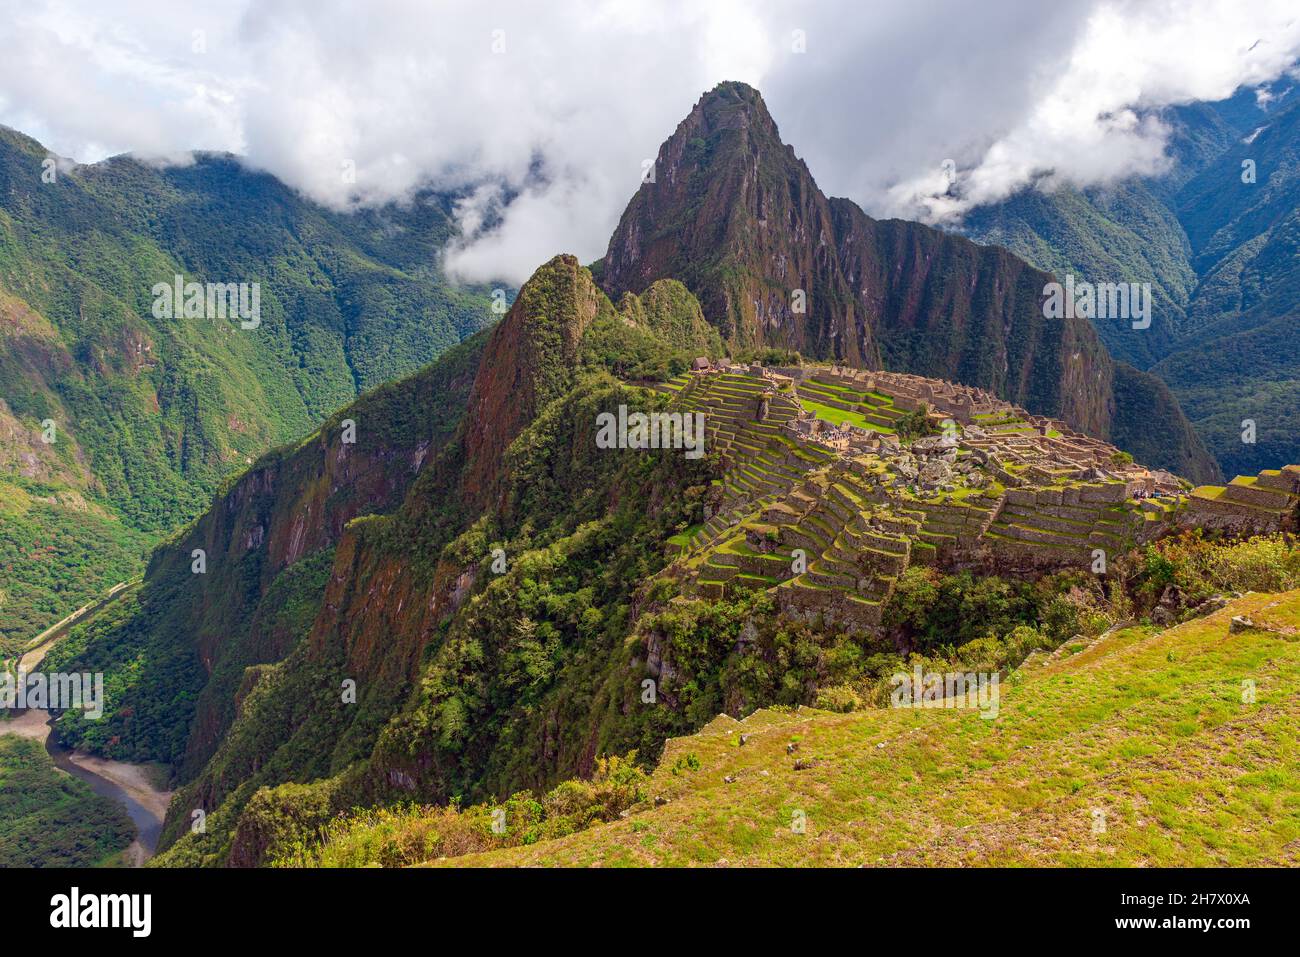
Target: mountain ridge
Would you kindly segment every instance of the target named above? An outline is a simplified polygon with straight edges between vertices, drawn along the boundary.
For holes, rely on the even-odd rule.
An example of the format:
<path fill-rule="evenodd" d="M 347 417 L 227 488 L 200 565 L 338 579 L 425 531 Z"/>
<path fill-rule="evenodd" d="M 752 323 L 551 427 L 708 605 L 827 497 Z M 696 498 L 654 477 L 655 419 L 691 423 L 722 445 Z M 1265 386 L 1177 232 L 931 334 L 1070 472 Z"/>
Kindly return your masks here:
<path fill-rule="evenodd" d="M 1087 319 L 1045 320 L 1041 304 L 1045 285 L 1055 280 L 1003 248 L 986 246 L 919 224 L 898 220 L 874 221 L 849 200 L 826 198 L 778 130 L 756 89 L 731 81 L 704 95 L 659 151 L 653 182 L 643 182 L 623 215 L 595 272 L 606 293 L 638 292 L 656 278 L 682 279 L 732 348 L 781 347 L 870 369 L 889 368 L 986 388 L 1037 413 L 1058 416 L 1079 429 L 1122 445 L 1142 439 L 1153 464 L 1175 468 L 1199 480 L 1217 478 L 1218 470 L 1171 400 L 1161 406 L 1162 421 L 1134 434 L 1116 415 L 1115 365 Z M 1154 448 L 1149 434 L 1168 433 L 1168 448 Z"/>
<path fill-rule="evenodd" d="M 825 366 L 687 370 L 725 348 L 685 278 L 665 275 L 613 299 L 601 287 L 610 274 L 560 254 L 538 268 L 499 323 L 404 382 L 361 397 L 305 441 L 265 456 L 227 486 L 197 523 L 156 551 L 141 595 L 74 629 L 50 663 L 109 671 L 112 709 L 94 729 L 67 717 L 57 727 L 63 742 L 122 758 L 166 760 L 178 785 L 157 864 L 261 865 L 288 841 L 309 839 L 338 813 L 395 802 L 469 800 L 555 786 L 629 751 L 653 761 L 666 739 L 696 731 L 720 712 L 856 698 L 849 684 L 873 679 L 909 651 L 938 652 L 930 633 L 999 642 L 1020 625 L 1061 642 L 1091 614 L 1060 595 L 1103 602 L 1090 548 L 1123 549 L 1191 518 L 1237 530 L 1290 528 L 1297 471 L 1287 470 L 1188 495 L 1188 483 L 1142 468 L 1108 445 L 950 381 L 915 382 L 900 372 L 869 383 Z M 710 383 L 710 456 L 695 462 L 666 448 L 636 453 L 596 448 L 593 424 L 611 410 L 681 412 L 686 379 Z M 1022 281 L 1026 297 L 1043 276 L 1009 253 L 924 229 L 878 223 L 899 271 L 955 249 L 991 293 Z M 793 541 L 812 551 L 806 572 L 770 574 Z M 966 446 L 946 446 L 940 431 L 965 411 Z M 900 299 L 896 314 L 914 319 L 942 300 Z M 1023 369 L 1004 370 L 1027 396 L 1046 386 Z M 1109 362 L 1090 327 L 1073 322 L 1067 331 Z M 838 605 L 862 614 L 842 624 L 817 610 Z M 1060 389 L 1054 349 L 1036 368 Z M 342 447 L 342 420 L 355 420 L 358 448 Z M 1163 402 L 1155 380 L 1138 376 L 1147 403 Z M 826 200 L 827 216 L 858 222 L 853 211 Z M 208 572 L 192 574 L 193 548 L 208 551 Z M 193 808 L 206 810 L 207 832 L 190 830 Z M 1146 581 L 1140 565 L 1114 579 Z"/>

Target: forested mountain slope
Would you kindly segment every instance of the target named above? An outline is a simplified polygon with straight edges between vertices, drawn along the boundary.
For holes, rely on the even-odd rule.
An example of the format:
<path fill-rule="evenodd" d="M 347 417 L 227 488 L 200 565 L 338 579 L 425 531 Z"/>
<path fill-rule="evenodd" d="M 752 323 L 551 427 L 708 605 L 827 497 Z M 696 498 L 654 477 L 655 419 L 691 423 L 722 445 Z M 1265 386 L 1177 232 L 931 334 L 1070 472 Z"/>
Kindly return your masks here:
<path fill-rule="evenodd" d="M 1098 331 L 1113 353 L 1151 372 L 1166 383 L 1226 474 L 1261 470 L 1300 458 L 1300 350 L 1300 276 L 1296 275 L 1297 213 L 1300 199 L 1300 103 L 1285 85 L 1264 101 L 1247 89 L 1220 103 L 1198 103 L 1168 111 L 1170 168 L 1166 173 L 1088 189 L 1025 190 L 1003 202 L 971 211 L 959 231 L 980 241 L 1003 245 L 1039 267 L 1093 281 L 1151 282 L 1155 312 L 1150 330 L 1135 330 L 1110 320 L 1096 320 Z"/>
<path fill-rule="evenodd" d="M 493 319 L 487 289 L 454 289 L 438 268 L 438 254 L 453 231 L 449 197 L 424 193 L 412 203 L 342 215 L 320 207 L 229 156 L 197 155 L 189 165 L 154 166 L 124 156 L 82 167 L 53 158 L 40 144 L 11 130 L 0 129 L 0 511 L 10 519 L 0 525 L 0 640 L 25 638 L 78 604 L 83 588 L 51 584 L 52 579 L 73 579 L 93 591 L 138 570 L 141 545 L 199 513 L 221 481 L 270 447 L 301 437 L 359 393 L 417 368 Z M 167 317 L 154 289 L 179 277 L 200 284 L 258 284 L 258 320 Z M 55 552 L 34 559 L 23 544 L 56 542 Z M 106 561 L 97 567 L 86 557 L 102 549 Z"/>

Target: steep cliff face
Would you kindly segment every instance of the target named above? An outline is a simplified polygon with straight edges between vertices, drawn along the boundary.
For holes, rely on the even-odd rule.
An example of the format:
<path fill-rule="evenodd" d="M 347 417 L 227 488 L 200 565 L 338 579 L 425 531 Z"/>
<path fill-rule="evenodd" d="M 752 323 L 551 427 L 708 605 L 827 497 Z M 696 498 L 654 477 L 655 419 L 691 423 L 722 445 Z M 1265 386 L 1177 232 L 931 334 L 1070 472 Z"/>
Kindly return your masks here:
<path fill-rule="evenodd" d="M 644 297 L 628 296 L 617 310 L 574 257 L 560 256 L 538 269 L 488 340 L 466 391 L 467 417 L 409 484 L 399 508 L 347 522 L 330 542 L 329 565 L 317 579 L 321 594 L 304 639 L 276 666 L 243 668 L 236 696 L 237 713 L 214 754 L 181 790 L 163 834 L 169 861 L 257 862 L 259 809 L 247 803 L 254 789 L 329 778 L 339 807 L 417 793 L 442 797 L 477 784 L 507 721 L 513 734 L 534 734 L 544 715 L 516 699 L 521 669 L 560 669 L 544 659 L 576 657 L 584 696 L 620 655 L 626 598 L 663 561 L 660 542 L 673 529 L 697 521 L 708 465 L 668 451 L 646 456 L 608 454 L 594 449 L 596 411 L 656 400 L 611 380 L 603 363 L 668 347 L 651 329 L 664 329 L 682 341 L 670 354 L 681 369 L 716 338 L 688 290 L 668 281 Z M 538 765 L 538 774 L 572 770 L 587 750 L 585 740 L 567 742 Z M 186 838 L 186 808 L 208 808 L 213 842 Z M 587 709 L 586 698 L 549 690 L 546 711 Z M 435 714 L 391 725 L 414 697 Z M 489 570 L 493 542 L 508 546 L 508 569 L 498 575 Z M 498 619 L 498 603 L 518 598 L 523 623 Z M 602 611 L 575 621 L 571 609 L 579 601 L 599 601 Z M 451 689 L 427 676 L 431 660 L 450 677 Z M 246 507 L 228 496 L 213 511 L 239 513 Z M 527 631 L 532 619 L 547 637 L 543 650 Z M 602 553 L 609 560 L 573 560 L 576 551 Z M 481 611 L 484 593 L 492 594 L 490 619 Z M 345 683 L 356 691 L 353 701 L 339 701 Z M 678 491 L 693 481 L 698 493 L 688 499 Z M 471 722 L 475 747 L 460 740 Z M 588 659 L 598 635 L 601 651 Z M 254 547 L 269 549 L 276 535 Z"/>
<path fill-rule="evenodd" d="M 915 223 L 896 220 L 874 221 L 848 200 L 832 200 L 836 216 L 839 259 L 870 316 L 877 317 L 884 367 L 980 386 L 1025 407 L 1047 410 L 1085 432 L 1106 437 L 1114 414 L 1113 363 L 1087 321 L 1045 319 L 1041 307 L 1043 286 L 1052 279 L 1001 248 L 980 246 Z"/>
<path fill-rule="evenodd" d="M 182 533 L 154 551 L 136 607 L 124 619 L 109 623 L 82 646 L 74 636 L 61 651 L 72 664 L 85 661 L 106 672 L 114 688 L 112 709 L 103 721 L 60 726 L 66 741 L 119 757 L 170 762 L 184 780 L 202 768 L 233 719 L 239 690 L 248 668 L 282 660 L 303 637 L 320 604 L 320 594 L 311 583 L 295 582 L 288 574 L 310 557 L 330 555 L 349 521 L 358 516 L 388 512 L 397 507 L 424 466 L 456 435 L 486 334 L 481 334 L 451 350 L 428 370 L 370 393 L 334 417 L 299 446 L 270 452 L 219 493 L 212 507 Z"/>
<path fill-rule="evenodd" d="M 489 502 L 501 483 L 500 464 L 504 451 L 540 408 L 559 395 L 570 383 L 582 334 L 602 310 L 612 314 L 612 306 L 593 281 L 590 272 L 571 255 L 559 255 L 535 272 L 490 337 L 483 354 L 482 373 L 475 382 L 470 396 L 465 439 L 467 462 L 462 485 L 468 499 L 481 505 Z"/>
<path fill-rule="evenodd" d="M 1116 418 L 1115 365 L 1087 319 L 1044 319 L 1042 305 L 1043 286 L 1054 279 L 1001 248 L 984 246 L 915 223 L 873 220 L 849 200 L 825 198 L 792 148 L 784 143 L 758 92 L 740 83 L 724 83 L 704 96 L 659 151 L 653 182 L 643 183 L 623 215 L 597 272 L 607 293 L 639 292 L 662 277 L 680 278 L 700 300 L 706 317 L 733 347 L 783 346 L 817 358 L 836 358 L 857 366 L 911 372 L 983 387 L 1034 412 L 1060 417 L 1076 428 L 1123 445 L 1141 437 Z M 1164 466 L 1181 465 L 1193 479 L 1213 479 L 1218 470 L 1173 402 L 1151 410 L 1144 432 L 1164 437 L 1151 462 Z"/>
<path fill-rule="evenodd" d="M 212 578 L 204 582 L 192 607 L 194 647 L 208 678 L 198 699 L 181 774 L 194 774 L 211 755 L 234 714 L 234 693 L 247 666 L 282 660 L 301 636 L 266 628 L 255 611 L 285 569 L 340 542 L 348 522 L 357 516 L 386 513 L 399 506 L 420 470 L 454 435 L 476 368 L 482 335 L 424 372 L 371 393 L 331 419 L 301 446 L 283 455 L 268 455 L 238 481 L 174 548 L 158 552 L 154 561 L 189 565 L 194 547 L 206 550 Z M 172 577 L 190 572 L 185 567 L 172 570 Z M 247 600 L 231 602 L 231 594 L 247 596 Z M 256 573 L 255 587 L 247 580 Z"/>
<path fill-rule="evenodd" d="M 640 292 L 658 278 L 679 278 L 697 295 L 707 316 L 729 342 L 745 346 L 772 344 L 797 349 L 811 355 L 836 355 L 872 368 L 880 362 L 872 320 L 839 263 L 833 209 L 791 147 L 782 143 L 775 124 L 755 89 L 729 82 L 704 97 L 658 151 L 654 181 L 643 184 L 623 214 L 603 262 L 602 285 L 612 296 L 625 291 Z M 794 301 L 793 290 L 805 291 L 807 310 Z"/>

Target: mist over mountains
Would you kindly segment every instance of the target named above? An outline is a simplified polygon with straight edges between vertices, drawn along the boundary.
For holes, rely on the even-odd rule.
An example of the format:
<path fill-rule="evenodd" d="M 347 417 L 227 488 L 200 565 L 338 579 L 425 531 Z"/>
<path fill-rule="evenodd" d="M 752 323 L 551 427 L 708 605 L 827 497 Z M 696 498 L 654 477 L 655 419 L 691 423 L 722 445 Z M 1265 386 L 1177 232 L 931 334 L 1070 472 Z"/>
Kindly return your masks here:
<path fill-rule="evenodd" d="M 1096 322 L 1097 329 L 1112 354 L 1152 373 L 1168 385 L 1226 474 L 1256 470 L 1298 456 L 1296 354 L 1300 290 L 1292 274 L 1300 103 L 1285 84 L 1271 97 L 1246 89 L 1226 101 L 1182 107 L 1170 113 L 1172 165 L 1162 176 L 1133 178 L 1108 188 L 1027 190 L 1002 203 L 973 210 L 960 231 L 980 241 L 1001 244 L 1036 265 L 1060 275 L 1149 282 L 1155 293 L 1154 321 L 1151 329 L 1135 330 L 1123 322 Z M 1254 441 L 1242 440 L 1248 422 L 1255 422 Z"/>
<path fill-rule="evenodd" d="M 132 0 L 121 27 L 94 8 L 17 8 L 0 29 L 0 168 L 0 833 L 19 863 L 200 868 L 521 864 L 909 866 L 935 864 L 1195 866 L 1296 863 L 1293 734 L 1300 716 L 1300 220 L 1300 19 L 1284 4 L 1100 2 L 886 5 L 873 14 L 766 4 L 529 7 L 383 2 L 364 14 L 329 3 L 200 5 L 182 32 L 151 0 Z M 6 694 L 93 678 L 97 707 Z M 42 87 L 32 71 L 54 61 L 61 81 Z"/>

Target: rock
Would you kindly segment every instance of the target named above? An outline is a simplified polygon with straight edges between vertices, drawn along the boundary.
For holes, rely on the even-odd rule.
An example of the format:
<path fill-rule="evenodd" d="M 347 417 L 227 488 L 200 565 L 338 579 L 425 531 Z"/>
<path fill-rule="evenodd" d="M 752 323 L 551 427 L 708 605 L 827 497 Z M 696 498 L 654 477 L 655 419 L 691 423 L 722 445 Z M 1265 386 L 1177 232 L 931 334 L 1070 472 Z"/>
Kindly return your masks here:
<path fill-rule="evenodd" d="M 724 777 L 724 782 L 728 784 L 734 783 L 736 779 L 734 775 L 728 775 Z"/>
<path fill-rule="evenodd" d="M 933 486 L 951 485 L 953 477 L 951 467 L 941 460 L 930 460 L 920 469 L 919 478 L 922 484 Z"/>
<path fill-rule="evenodd" d="M 1229 633 L 1238 633 L 1253 629 L 1258 626 L 1248 616 L 1238 615 L 1231 619 Z"/>
<path fill-rule="evenodd" d="M 739 737 L 739 745 L 744 746 L 747 742 L 749 735 L 747 734 L 741 734 Z"/>
<path fill-rule="evenodd" d="M 956 436 L 947 434 L 920 438 L 913 442 L 911 448 L 916 452 L 937 452 L 957 449 L 958 440 Z"/>
<path fill-rule="evenodd" d="M 1204 616 L 1210 614 L 1227 606 L 1228 600 L 1223 596 L 1213 596 L 1203 602 L 1194 609 L 1194 614 L 1198 616 Z"/>
<path fill-rule="evenodd" d="M 662 806 L 667 804 L 670 800 L 660 795 L 656 795 L 653 802 L 655 806 Z"/>
<path fill-rule="evenodd" d="M 1166 606 L 1157 606 L 1153 611 L 1151 617 L 1152 622 L 1157 625 L 1168 625 L 1173 619 L 1173 614 Z"/>

